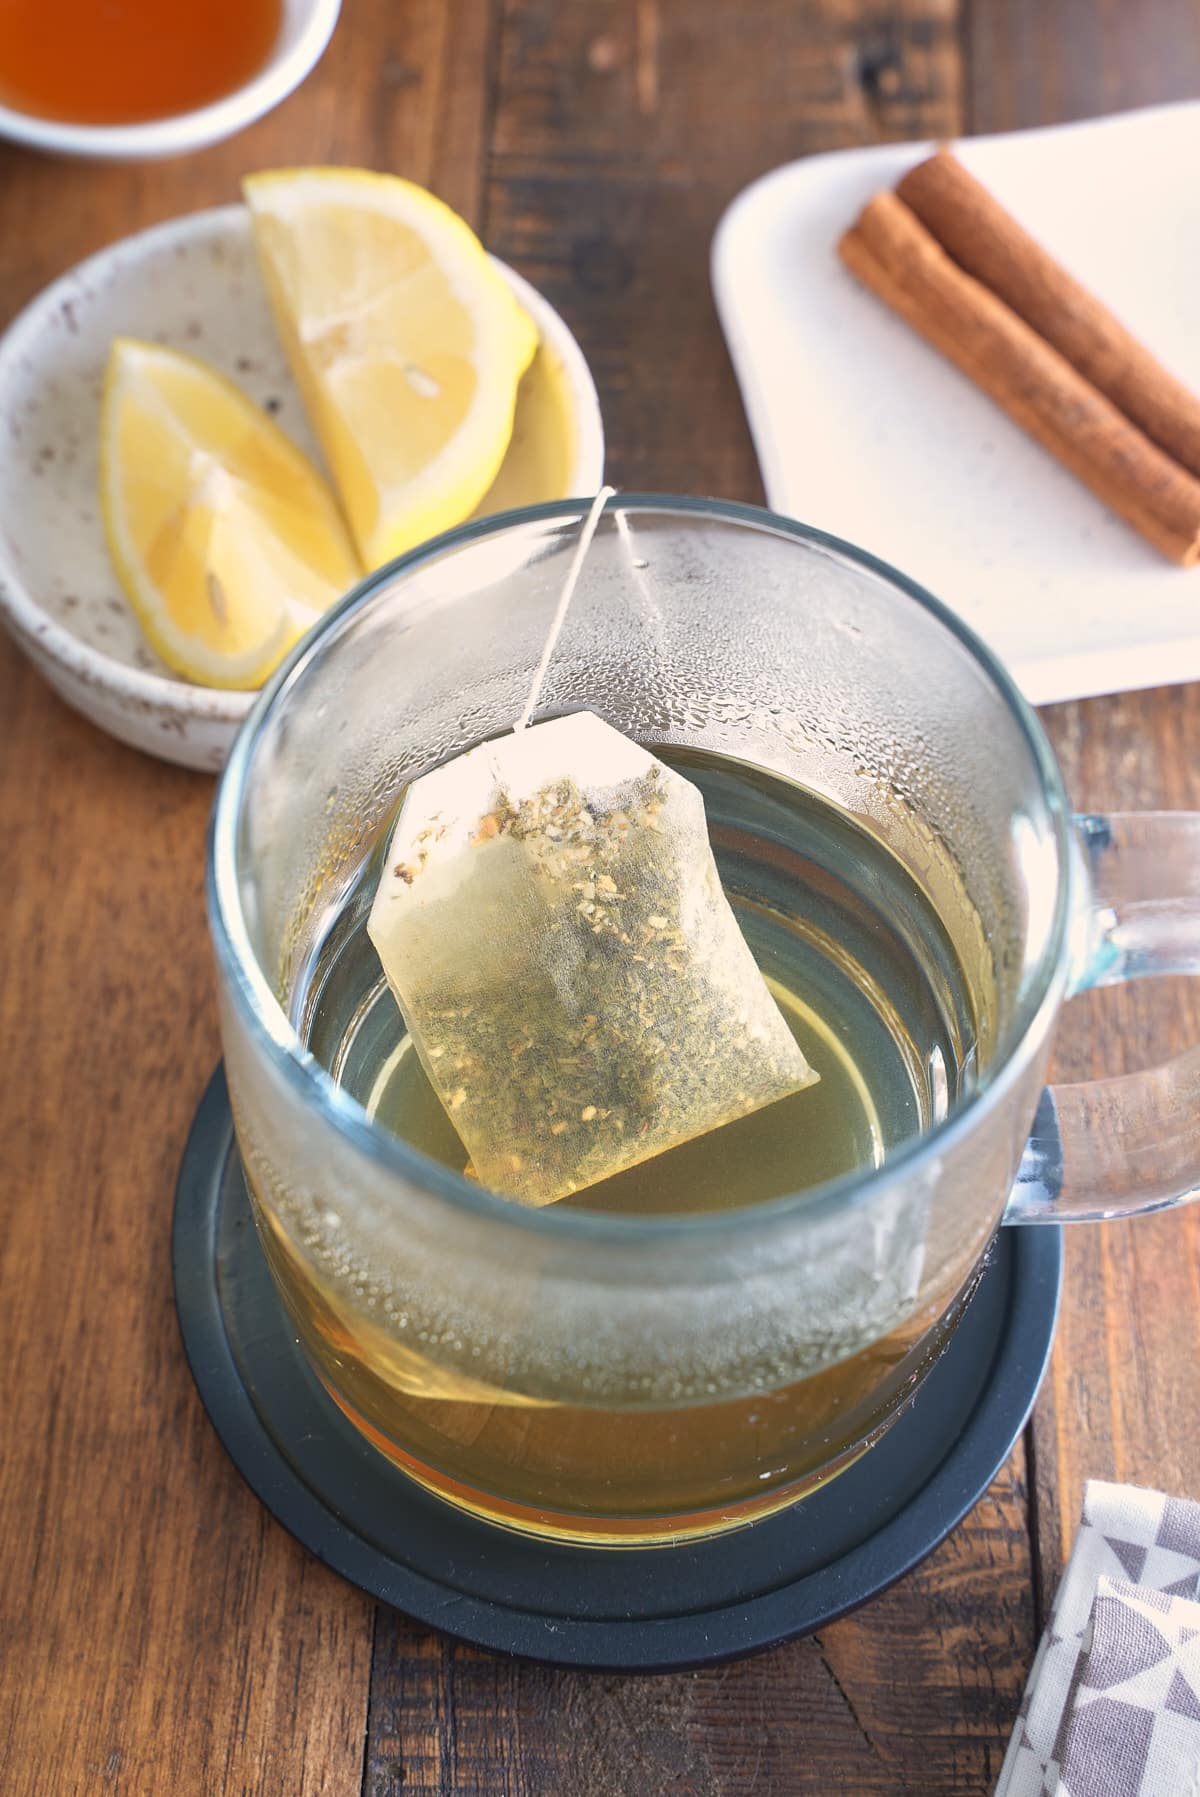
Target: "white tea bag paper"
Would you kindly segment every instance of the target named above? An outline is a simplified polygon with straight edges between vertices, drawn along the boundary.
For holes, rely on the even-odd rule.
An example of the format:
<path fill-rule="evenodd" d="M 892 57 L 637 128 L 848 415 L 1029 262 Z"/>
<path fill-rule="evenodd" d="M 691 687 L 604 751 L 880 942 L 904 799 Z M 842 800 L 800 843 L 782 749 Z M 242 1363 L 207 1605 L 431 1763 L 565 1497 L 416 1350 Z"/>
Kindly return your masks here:
<path fill-rule="evenodd" d="M 755 963 L 720 884 L 697 787 L 592 713 L 580 713 L 533 725 L 481 745 L 414 781 L 404 798 L 369 921 L 369 933 L 421 1059 L 484 1184 L 529 1205 L 543 1206 L 817 1081 Z"/>

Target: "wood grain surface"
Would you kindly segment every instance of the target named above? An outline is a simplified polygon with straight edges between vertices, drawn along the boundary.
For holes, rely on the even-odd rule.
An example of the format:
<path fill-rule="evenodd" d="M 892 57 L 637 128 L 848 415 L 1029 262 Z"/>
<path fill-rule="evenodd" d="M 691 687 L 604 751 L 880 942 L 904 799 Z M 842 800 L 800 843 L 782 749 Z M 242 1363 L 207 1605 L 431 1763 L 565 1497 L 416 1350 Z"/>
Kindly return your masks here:
<path fill-rule="evenodd" d="M 1086 1477 L 1117 1475 L 1200 1496 L 1200 1441 L 1188 1423 L 1200 1350 L 1200 1211 L 1070 1233 L 1068 1291 L 1052 1372 L 1029 1433 L 982 1504 L 928 1563 L 863 1614 L 760 1659 L 714 1672 L 631 1680 L 556 1673 L 473 1653 L 370 1604 L 300 1551 L 240 1484 L 207 1425 L 178 1348 L 167 1267 L 171 1189 L 188 1121 L 218 1052 L 201 897 L 203 838 L 212 784 L 118 746 L 60 705 L 6 641 L 0 641 L 0 852 L 10 891 L 0 977 L 0 1144 L 5 1226 L 0 1238 L 0 1789 L 6 1796 L 464 1793 L 527 1797 L 789 1797 L 805 1793 L 982 1793 L 990 1788 Z M 277 113 L 229 143 L 178 162 L 117 169 L 0 151 L 0 320 L 70 263 L 140 224 L 231 198 L 249 168 L 321 160 L 363 162 L 425 181 L 476 222 L 491 247 L 543 287 L 581 337 L 600 384 L 615 479 L 625 485 L 761 498 L 754 458 L 708 292 L 707 249 L 720 210 L 746 180 L 795 155 L 874 140 L 1030 125 L 1198 91 L 1200 18 L 1190 0 L 962 0 L 566 0 L 349 0 L 321 68 Z M 1200 687 L 1054 707 L 1045 717 L 1079 807 L 1200 806 Z M 1104 994 L 1072 1006 L 1062 1030 L 1059 1075 L 1121 1071 L 1200 1037 L 1200 996 L 1177 982 Z"/>
<path fill-rule="evenodd" d="M 1085 1481 L 1092 1476 L 1146 1484 L 1179 1495 L 1200 1496 L 1200 1436 L 1196 1431 L 1195 1369 L 1200 1363 L 1200 1205 L 1187 1211 L 1066 1232 L 1066 1284 L 1051 1369 L 1028 1434 L 1039 1615 L 1051 1597 L 1075 1532 Z M 1100 10 L 1083 0 L 1009 0 L 972 7 L 967 78 L 972 130 L 1003 130 L 1200 94 L 1200 12 L 1186 0 L 1136 0 Z M 1042 715 L 1077 810 L 1200 809 L 1200 686 L 1194 684 L 1046 708 Z M 1069 1005 L 1059 1027 L 1052 1076 L 1069 1081 L 1138 1070 L 1200 1040 L 1200 982 L 1175 980 L 1105 990 Z"/>

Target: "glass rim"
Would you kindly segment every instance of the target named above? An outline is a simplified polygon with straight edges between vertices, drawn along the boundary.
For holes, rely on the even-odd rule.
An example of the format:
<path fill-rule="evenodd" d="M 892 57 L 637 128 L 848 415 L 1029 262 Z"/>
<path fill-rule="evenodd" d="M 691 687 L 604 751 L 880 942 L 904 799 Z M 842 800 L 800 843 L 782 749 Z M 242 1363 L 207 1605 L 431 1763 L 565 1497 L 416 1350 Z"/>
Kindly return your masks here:
<path fill-rule="evenodd" d="M 383 589 L 446 552 L 517 527 L 577 518 L 588 511 L 591 495 L 515 508 L 457 526 L 368 573 L 318 620 L 271 675 L 239 731 L 217 785 L 208 832 L 205 896 L 216 961 L 258 1046 L 302 1101 L 316 1105 L 353 1147 L 382 1169 L 482 1222 L 595 1245 L 644 1245 L 656 1239 L 706 1238 L 813 1219 L 869 1199 L 947 1150 L 1002 1101 L 1023 1067 L 1022 1046 L 1037 1042 L 1056 1012 L 1066 985 L 1070 881 L 1069 807 L 1058 766 L 1038 718 L 1000 659 L 958 614 L 893 566 L 848 541 L 761 506 L 706 497 L 617 492 L 605 512 L 628 511 L 722 520 L 793 540 L 866 570 L 926 611 L 964 646 L 1005 702 L 1030 750 L 1055 832 L 1058 874 L 1054 913 L 1037 968 L 1018 1013 L 978 1086 L 940 1122 L 899 1144 L 877 1166 L 864 1167 L 818 1185 L 731 1210 L 654 1216 L 592 1212 L 561 1206 L 529 1207 L 475 1184 L 375 1123 L 303 1044 L 256 957 L 239 903 L 237 836 L 247 778 L 258 738 L 277 705 L 347 623 Z"/>

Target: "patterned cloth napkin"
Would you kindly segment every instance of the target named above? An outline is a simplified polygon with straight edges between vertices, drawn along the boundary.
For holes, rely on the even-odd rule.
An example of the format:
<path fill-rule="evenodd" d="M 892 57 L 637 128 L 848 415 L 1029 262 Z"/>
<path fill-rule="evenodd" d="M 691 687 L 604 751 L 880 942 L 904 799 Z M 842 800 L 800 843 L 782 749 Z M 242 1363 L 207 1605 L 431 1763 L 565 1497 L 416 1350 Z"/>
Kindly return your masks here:
<path fill-rule="evenodd" d="M 1081 1527 L 1036 1656 L 994 1797 L 1200 1797 L 1200 1504 L 1131 1487 L 1092 1481 L 1086 1488 Z"/>

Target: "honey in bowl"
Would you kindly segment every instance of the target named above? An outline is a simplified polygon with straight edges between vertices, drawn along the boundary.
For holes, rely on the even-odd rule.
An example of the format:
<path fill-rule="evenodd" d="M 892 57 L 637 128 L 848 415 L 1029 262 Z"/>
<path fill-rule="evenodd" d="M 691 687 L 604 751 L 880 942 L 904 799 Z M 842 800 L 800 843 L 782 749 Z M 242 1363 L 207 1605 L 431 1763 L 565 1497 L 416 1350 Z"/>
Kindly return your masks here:
<path fill-rule="evenodd" d="M 184 114 L 221 98 L 239 88 L 267 62 L 281 28 L 281 0 L 105 0 L 5 0 L 0 7 L 0 103 L 29 114 L 84 124 L 128 124 Z"/>

